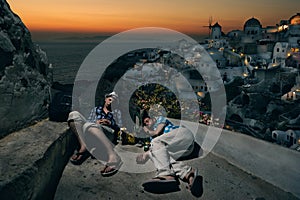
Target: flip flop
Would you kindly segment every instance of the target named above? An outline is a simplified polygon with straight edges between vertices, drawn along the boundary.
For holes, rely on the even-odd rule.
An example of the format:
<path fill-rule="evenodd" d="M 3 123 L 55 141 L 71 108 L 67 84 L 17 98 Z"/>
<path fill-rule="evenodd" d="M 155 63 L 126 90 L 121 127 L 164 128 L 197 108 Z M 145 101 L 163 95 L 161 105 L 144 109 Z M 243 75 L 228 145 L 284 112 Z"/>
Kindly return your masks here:
<path fill-rule="evenodd" d="M 120 162 L 111 163 L 107 163 L 104 168 L 104 169 L 101 170 L 101 175 L 104 177 L 108 177 L 113 175 L 116 174 L 121 167 L 123 163 L 122 161 L 118 161 Z M 109 168 L 111 169 L 107 171 L 108 168 Z"/>
<path fill-rule="evenodd" d="M 158 194 L 167 193 L 178 191 L 180 190 L 179 185 L 179 181 L 175 179 L 172 179 L 170 180 L 163 177 L 156 177 L 154 178 L 149 180 L 143 183 L 142 186 L 143 186 L 145 191 Z"/>
<path fill-rule="evenodd" d="M 70 158 L 70 162 L 75 165 L 80 165 L 92 155 L 87 151 L 83 151 L 85 152 L 79 152 L 75 153 L 76 159 Z M 78 160 L 79 155 L 80 157 Z M 74 156 L 73 154 L 72 158 Z"/>
<path fill-rule="evenodd" d="M 194 177 L 191 185 L 190 186 L 190 190 L 193 196 L 194 195 L 196 197 L 201 197 L 203 193 L 203 178 L 202 176 L 198 174 L 198 169 L 195 169 L 194 173 Z"/>

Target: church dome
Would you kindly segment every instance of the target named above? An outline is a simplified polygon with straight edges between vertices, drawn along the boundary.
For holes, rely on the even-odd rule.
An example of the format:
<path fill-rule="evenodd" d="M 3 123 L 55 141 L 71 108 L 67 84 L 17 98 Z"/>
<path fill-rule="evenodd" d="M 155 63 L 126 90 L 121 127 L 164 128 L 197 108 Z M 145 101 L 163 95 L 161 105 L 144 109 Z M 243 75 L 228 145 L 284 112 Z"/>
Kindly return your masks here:
<path fill-rule="evenodd" d="M 290 24 L 295 25 L 300 25 L 300 13 L 296 13 L 298 14 L 294 15 L 289 19 L 290 23 Z"/>
<path fill-rule="evenodd" d="M 258 27 L 262 28 L 262 26 L 258 19 L 257 19 L 253 17 L 245 22 L 244 27 Z"/>

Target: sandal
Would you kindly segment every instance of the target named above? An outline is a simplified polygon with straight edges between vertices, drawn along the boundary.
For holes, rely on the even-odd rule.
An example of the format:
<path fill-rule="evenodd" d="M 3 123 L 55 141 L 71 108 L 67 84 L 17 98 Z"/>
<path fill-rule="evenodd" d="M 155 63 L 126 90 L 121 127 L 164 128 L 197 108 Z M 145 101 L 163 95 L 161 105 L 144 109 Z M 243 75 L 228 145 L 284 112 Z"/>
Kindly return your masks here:
<path fill-rule="evenodd" d="M 190 173 L 187 178 L 187 182 L 189 183 L 189 188 L 193 196 L 194 195 L 196 197 L 201 197 L 203 193 L 203 177 L 200 175 L 199 174 L 198 169 L 195 169 L 194 172 L 190 172 Z M 191 184 L 190 181 L 189 181 L 192 176 L 193 178 Z"/>
<path fill-rule="evenodd" d="M 70 162 L 75 165 L 80 165 L 92 155 L 86 150 L 87 151 L 81 152 L 77 152 L 70 158 Z"/>
<path fill-rule="evenodd" d="M 111 163 L 107 163 L 103 169 L 101 171 L 101 175 L 104 177 L 108 177 L 113 175 L 116 174 L 121 167 L 123 163 L 121 160 L 116 162 Z"/>

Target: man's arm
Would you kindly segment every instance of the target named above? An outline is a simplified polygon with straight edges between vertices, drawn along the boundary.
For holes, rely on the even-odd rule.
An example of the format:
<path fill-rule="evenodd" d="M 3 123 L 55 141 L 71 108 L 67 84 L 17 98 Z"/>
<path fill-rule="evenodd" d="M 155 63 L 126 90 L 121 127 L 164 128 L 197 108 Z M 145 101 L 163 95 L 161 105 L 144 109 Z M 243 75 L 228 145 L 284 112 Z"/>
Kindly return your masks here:
<path fill-rule="evenodd" d="M 88 121 L 94 123 L 96 123 L 97 119 L 96 111 L 96 107 L 94 107 L 91 111 L 87 120 Z"/>
<path fill-rule="evenodd" d="M 146 133 L 153 137 L 156 137 L 160 135 L 164 132 L 165 124 L 163 123 L 159 123 L 156 129 L 157 130 L 150 130 L 148 127 L 144 126 L 143 128 Z"/>

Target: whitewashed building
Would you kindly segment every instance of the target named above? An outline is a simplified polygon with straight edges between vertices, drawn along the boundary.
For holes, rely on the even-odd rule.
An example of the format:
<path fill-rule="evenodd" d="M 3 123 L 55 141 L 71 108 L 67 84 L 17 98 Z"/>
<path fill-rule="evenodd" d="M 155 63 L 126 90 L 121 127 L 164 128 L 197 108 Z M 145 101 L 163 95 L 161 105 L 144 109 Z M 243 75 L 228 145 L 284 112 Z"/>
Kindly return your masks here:
<path fill-rule="evenodd" d="M 290 129 L 286 131 L 276 130 L 272 131 L 272 139 L 276 141 L 276 143 L 287 146 L 291 146 L 297 144 L 299 144 L 300 140 L 300 131 L 298 130 L 292 130 Z"/>
<path fill-rule="evenodd" d="M 298 47 L 299 49 L 300 41 L 300 13 L 296 13 L 298 14 L 292 16 L 289 20 L 290 24 L 289 23 L 288 34 L 288 41 L 291 47 Z"/>
<path fill-rule="evenodd" d="M 262 27 L 262 26 L 259 20 L 253 17 L 249 19 L 245 22 L 244 26 L 244 30 L 245 34 L 250 35 L 257 35 L 261 33 Z"/>
<path fill-rule="evenodd" d="M 274 47 L 273 52 L 273 56 L 272 63 L 280 63 L 282 68 L 283 67 L 285 66 L 285 59 L 286 59 L 288 54 L 289 46 L 287 42 L 277 42 Z"/>

